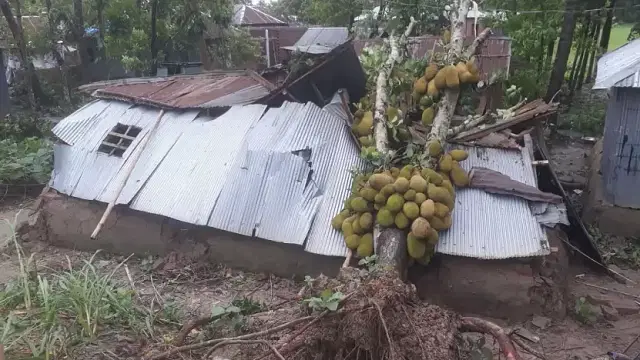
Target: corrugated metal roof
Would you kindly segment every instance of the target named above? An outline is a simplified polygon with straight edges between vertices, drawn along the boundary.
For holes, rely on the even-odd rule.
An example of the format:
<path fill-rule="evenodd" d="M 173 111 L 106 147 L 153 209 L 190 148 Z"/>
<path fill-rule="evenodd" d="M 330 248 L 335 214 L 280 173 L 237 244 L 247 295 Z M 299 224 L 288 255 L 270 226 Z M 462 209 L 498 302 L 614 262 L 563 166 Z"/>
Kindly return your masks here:
<path fill-rule="evenodd" d="M 247 5 L 240 4 L 234 5 L 234 10 L 233 25 L 252 25 L 254 26 L 271 25 L 277 24 L 282 25 L 287 25 L 284 21 L 280 20 L 273 16 L 268 14 L 261 10 L 255 7 Z"/>
<path fill-rule="evenodd" d="M 457 190 L 455 207 L 452 217 L 453 223 L 451 229 L 441 233 L 436 251 L 440 253 L 485 259 L 499 259 L 548 255 L 550 251 L 546 235 L 527 201 L 520 198 L 490 194 L 479 189 L 465 188 Z M 532 186 L 536 186 L 534 174 L 530 156 L 526 150 L 518 151 L 501 149 L 474 147 L 460 147 L 469 152 L 469 158 L 460 165 L 469 172 L 474 167 L 483 167 L 500 172 L 516 180 Z"/>
<path fill-rule="evenodd" d="M 311 103 L 305 105 L 287 102 L 280 108 L 271 109 L 264 115 L 265 105 L 235 106 L 219 117 L 198 116 L 196 112 L 166 112 L 154 136 L 149 141 L 117 201 L 136 210 L 162 215 L 193 224 L 209 226 L 245 235 L 303 246 L 306 240 L 306 251 L 327 255 L 344 255 L 346 250 L 341 235 L 330 227 L 329 218 L 339 210 L 350 189 L 352 167 L 363 165 L 357 148 L 351 139 L 345 120 Z M 150 133 L 159 110 L 100 99 L 86 106 L 60 122 L 52 132 L 71 145 L 59 144 L 55 146 L 55 170 L 50 185 L 60 192 L 83 199 L 107 202 L 112 199 L 131 154 L 142 139 Z M 96 151 L 103 138 L 118 122 L 141 127 L 142 131 L 122 157 L 110 156 Z"/>
<path fill-rule="evenodd" d="M 596 80 L 593 89 L 607 89 L 611 87 L 640 87 L 639 75 L 640 69 L 640 39 L 636 39 L 602 56 L 598 61 L 597 65 Z"/>
<path fill-rule="evenodd" d="M 183 76 L 170 77 L 159 80 L 157 78 L 146 81 L 128 82 L 104 87 L 95 91 L 93 96 L 104 99 L 114 99 L 164 108 L 190 109 L 199 108 L 228 107 L 228 106 L 249 104 L 269 94 L 268 82 L 257 75 L 258 74 L 247 72 L 208 73 L 198 76 L 187 77 Z"/>
<path fill-rule="evenodd" d="M 338 46 L 346 42 L 349 36 L 347 27 L 315 27 L 313 28 L 309 28 L 297 42 L 292 46 L 288 46 L 282 47 L 288 50 L 304 52 L 314 54 L 324 54 L 329 52 Z"/>

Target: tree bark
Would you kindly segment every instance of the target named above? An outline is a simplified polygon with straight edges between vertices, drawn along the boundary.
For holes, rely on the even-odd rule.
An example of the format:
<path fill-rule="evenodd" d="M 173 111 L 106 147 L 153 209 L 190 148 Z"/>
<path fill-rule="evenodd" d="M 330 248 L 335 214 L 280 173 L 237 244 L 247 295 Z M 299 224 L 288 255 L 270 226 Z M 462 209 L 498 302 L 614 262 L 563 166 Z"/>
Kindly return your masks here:
<path fill-rule="evenodd" d="M 63 95 L 64 99 L 67 104 L 71 104 L 70 85 L 68 80 L 67 67 L 65 66 L 64 51 L 62 55 L 58 52 L 56 34 L 55 20 L 52 13 L 52 9 L 53 9 L 51 0 L 45 0 L 45 4 L 47 11 L 47 18 L 49 29 L 49 35 L 51 43 L 51 50 L 55 58 L 61 75 Z"/>
<path fill-rule="evenodd" d="M 581 57 L 581 63 L 580 61 L 576 82 L 574 87 L 574 91 L 580 91 L 583 85 L 584 81 L 584 77 L 586 73 L 586 67 L 588 63 L 589 54 L 591 53 L 592 49 L 592 40 L 594 36 L 596 26 L 594 22 L 590 21 L 587 27 L 587 34 L 584 43 L 584 48 Z"/>
<path fill-rule="evenodd" d="M 585 44 L 587 39 L 589 23 L 589 19 L 587 16 L 585 23 L 583 23 L 579 37 L 577 43 L 575 55 L 570 74 L 569 82 L 569 86 L 570 94 L 573 94 L 575 87 L 578 73 L 580 66 L 584 53 Z"/>
<path fill-rule="evenodd" d="M 157 73 L 158 64 L 157 57 L 158 53 L 157 38 L 157 17 L 159 2 L 159 0 L 152 0 L 151 15 L 151 42 L 150 46 L 151 54 L 151 69 L 150 71 L 152 76 L 155 76 Z"/>
<path fill-rule="evenodd" d="M 589 57 L 588 65 L 587 70 L 586 81 L 589 82 L 591 81 L 593 74 L 593 69 L 595 61 L 595 58 L 598 52 L 599 46 L 594 46 L 591 50 Z M 601 22 L 597 22 L 596 24 L 596 28 L 594 33 L 595 35 L 593 39 L 594 43 L 592 44 L 598 44 L 598 37 L 600 33 Z"/>
<path fill-rule="evenodd" d="M 99 35 L 100 39 L 104 42 L 105 29 L 104 14 L 105 4 L 105 0 L 97 0 L 96 5 L 97 18 L 98 22 Z"/>
<path fill-rule="evenodd" d="M 573 39 L 575 24 L 575 16 L 574 11 L 576 7 L 576 0 L 566 0 L 565 12 L 558 43 L 558 47 L 554 64 L 551 74 L 549 84 L 545 98 L 548 103 L 561 88 L 564 81 L 564 77 Z"/>
<path fill-rule="evenodd" d="M 615 8 L 616 0 L 609 0 L 609 4 L 607 7 L 607 11 L 605 23 L 604 23 L 600 40 L 600 46 L 602 53 L 606 52 L 608 49 L 611 32 L 612 27 L 613 13 L 613 9 Z"/>
<path fill-rule="evenodd" d="M 35 110 L 37 106 L 35 98 L 35 92 L 34 87 L 37 82 L 37 78 L 33 64 L 29 56 L 23 31 L 19 21 L 14 16 L 10 6 L 7 0 L 0 0 L 0 8 L 7 22 L 12 33 L 13 37 L 17 44 L 21 62 L 23 67 L 26 69 L 28 99 L 30 107 Z M 18 3 L 17 10 L 18 15 L 20 12 L 19 1 Z"/>

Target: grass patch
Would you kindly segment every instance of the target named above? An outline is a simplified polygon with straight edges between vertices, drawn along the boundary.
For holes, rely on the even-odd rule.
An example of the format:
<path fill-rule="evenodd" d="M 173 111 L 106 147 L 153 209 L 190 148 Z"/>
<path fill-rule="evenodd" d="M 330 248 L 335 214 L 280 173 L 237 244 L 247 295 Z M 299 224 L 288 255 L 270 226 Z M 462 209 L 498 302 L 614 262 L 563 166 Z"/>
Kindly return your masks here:
<path fill-rule="evenodd" d="M 120 263 L 112 272 L 100 272 L 94 265 L 95 254 L 79 266 L 73 266 L 67 257 L 68 265 L 65 270 L 39 274 L 33 255 L 27 257 L 16 238 L 13 225 L 7 221 L 13 232 L 12 240 L 20 265 L 20 274 L 4 288 L 0 290 L 0 341 L 5 347 L 8 359 L 55 359 L 67 357 L 73 347 L 94 342 L 107 331 L 115 329 L 119 333 L 126 333 L 139 336 L 154 337 L 154 324 L 161 323 L 177 322 L 178 309 L 169 307 L 154 312 L 141 305 L 131 288 L 119 286 L 113 279 L 114 274 L 123 266 L 124 262 Z"/>
<path fill-rule="evenodd" d="M 560 114 L 558 120 L 558 127 L 559 129 L 576 131 L 586 136 L 602 136 L 606 114 L 607 100 L 606 93 L 599 91 L 589 91 L 585 89 L 581 92 L 576 93 L 569 108 Z"/>
<path fill-rule="evenodd" d="M 640 269 L 640 239 L 635 237 L 633 238 L 626 238 L 604 234 L 595 227 L 590 227 L 589 230 L 600 250 L 606 263 L 613 264 L 634 269 Z"/>
<path fill-rule="evenodd" d="M 623 45 L 627 43 L 627 39 L 633 24 L 615 24 L 612 28 L 609 42 L 608 51 L 614 50 Z"/>

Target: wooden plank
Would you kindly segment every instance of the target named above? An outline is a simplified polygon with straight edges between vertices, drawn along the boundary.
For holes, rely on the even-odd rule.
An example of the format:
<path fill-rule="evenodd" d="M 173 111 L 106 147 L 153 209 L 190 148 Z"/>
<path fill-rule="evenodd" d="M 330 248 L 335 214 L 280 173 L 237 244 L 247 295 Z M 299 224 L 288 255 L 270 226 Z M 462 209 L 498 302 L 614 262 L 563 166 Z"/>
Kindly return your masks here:
<path fill-rule="evenodd" d="M 107 146 L 118 149 L 123 150 L 127 150 L 128 147 L 127 146 L 123 146 L 118 144 L 111 143 L 106 141 L 104 141 L 100 144 Z"/>
<path fill-rule="evenodd" d="M 135 137 L 115 132 L 111 131 L 113 132 L 109 132 L 108 135 L 109 135 L 125 139 L 127 140 L 131 140 L 131 141 L 135 140 Z M 129 130 L 131 129 L 127 129 L 127 133 Z"/>

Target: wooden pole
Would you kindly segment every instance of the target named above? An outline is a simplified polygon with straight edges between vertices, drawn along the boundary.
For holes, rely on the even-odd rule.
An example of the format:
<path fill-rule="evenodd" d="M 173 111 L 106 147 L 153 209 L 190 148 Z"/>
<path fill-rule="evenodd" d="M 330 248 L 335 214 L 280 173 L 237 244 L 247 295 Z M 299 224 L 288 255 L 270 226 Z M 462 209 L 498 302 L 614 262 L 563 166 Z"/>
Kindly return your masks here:
<path fill-rule="evenodd" d="M 128 166 L 125 170 L 125 175 L 119 186 L 113 199 L 108 204 L 107 208 L 95 229 L 91 235 L 91 239 L 96 239 L 100 231 L 114 207 L 116 202 L 123 190 L 137 162 L 150 139 L 155 133 L 164 114 L 164 110 L 161 110 L 152 129 L 149 133 L 141 142 L 135 152 L 131 154 L 130 159 L 128 162 Z"/>

